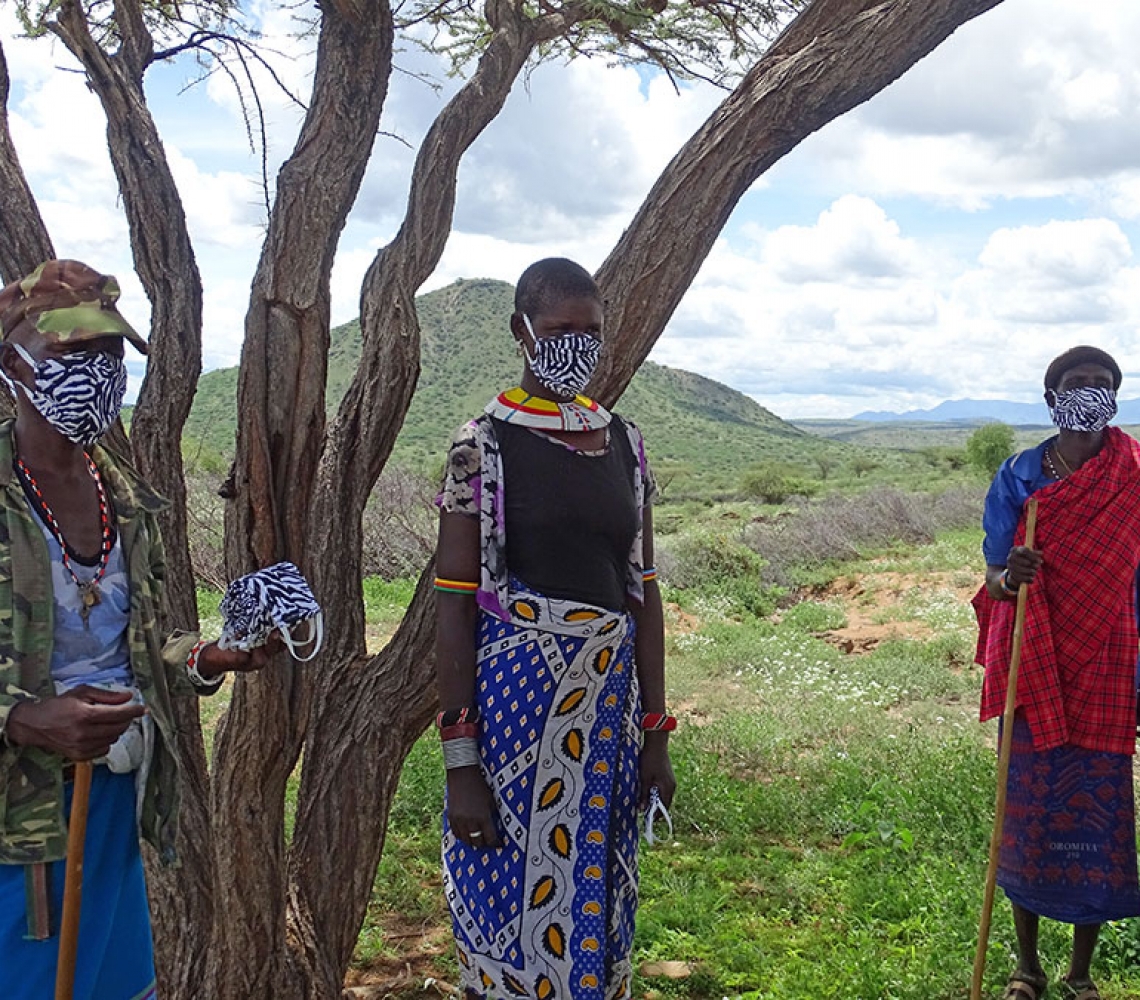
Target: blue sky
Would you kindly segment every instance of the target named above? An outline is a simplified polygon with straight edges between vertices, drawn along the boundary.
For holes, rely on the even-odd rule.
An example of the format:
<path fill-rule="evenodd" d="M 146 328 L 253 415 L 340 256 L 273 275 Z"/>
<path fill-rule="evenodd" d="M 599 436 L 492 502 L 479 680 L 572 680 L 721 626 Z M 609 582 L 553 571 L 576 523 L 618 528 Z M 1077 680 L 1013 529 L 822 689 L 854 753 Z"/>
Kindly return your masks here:
<path fill-rule="evenodd" d="M 654 359 L 724 380 L 785 417 L 847 416 L 864 409 L 912 409 L 959 397 L 1034 399 L 1047 360 L 1074 343 L 1093 342 L 1114 352 L 1128 376 L 1140 375 L 1140 74 L 1134 55 L 1140 36 L 1140 5 L 1124 0 L 1078 5 L 1058 0 L 1009 0 L 964 28 L 887 91 L 802 143 L 747 194 L 652 355 Z M 510 280 L 540 255 L 565 254 L 593 268 L 603 260 L 664 164 L 721 99 L 710 86 L 685 87 L 679 96 L 664 79 L 634 70 L 583 62 L 537 68 L 463 162 L 453 237 L 428 290 L 465 276 Z M 234 364 L 238 356 L 244 309 L 263 226 L 258 161 L 249 151 L 234 95 L 220 78 L 180 94 L 194 68 L 189 64 L 152 70 L 147 89 L 184 197 L 206 285 L 206 367 Z M 14 84 L 10 105 L 14 137 L 61 254 L 80 257 L 124 278 L 127 313 L 142 322 L 149 307 L 131 276 L 126 230 L 103 145 L 101 112 L 57 42 L 18 40 L 9 7 L 0 20 Z M 344 234 L 333 280 L 333 322 L 353 318 L 363 271 L 399 223 L 413 152 L 381 135 L 358 202 Z M 405 69 L 435 74 L 438 92 L 404 73 L 394 75 L 382 128 L 416 143 L 455 86 L 429 57 L 413 49 L 398 57 Z M 289 14 L 265 7 L 263 29 L 282 55 L 276 64 L 296 91 L 307 91 L 311 42 L 293 38 Z M 273 164 L 288 154 L 299 113 L 267 90 Z"/>

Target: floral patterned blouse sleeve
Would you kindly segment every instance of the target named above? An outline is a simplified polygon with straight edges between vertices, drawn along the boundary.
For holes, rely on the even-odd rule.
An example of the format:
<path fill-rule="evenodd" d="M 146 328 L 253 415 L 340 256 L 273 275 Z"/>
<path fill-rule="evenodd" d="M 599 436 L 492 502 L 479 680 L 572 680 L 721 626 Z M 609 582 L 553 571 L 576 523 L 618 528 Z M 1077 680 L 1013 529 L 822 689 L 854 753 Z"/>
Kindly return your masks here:
<path fill-rule="evenodd" d="M 435 502 L 442 512 L 479 516 L 478 496 L 481 465 L 481 453 L 473 421 L 456 430 L 449 450 L 442 486 Z"/>
<path fill-rule="evenodd" d="M 643 489 L 644 491 L 643 506 L 648 506 L 656 503 L 659 498 L 659 492 L 656 478 L 651 465 L 646 461 L 643 465 Z"/>

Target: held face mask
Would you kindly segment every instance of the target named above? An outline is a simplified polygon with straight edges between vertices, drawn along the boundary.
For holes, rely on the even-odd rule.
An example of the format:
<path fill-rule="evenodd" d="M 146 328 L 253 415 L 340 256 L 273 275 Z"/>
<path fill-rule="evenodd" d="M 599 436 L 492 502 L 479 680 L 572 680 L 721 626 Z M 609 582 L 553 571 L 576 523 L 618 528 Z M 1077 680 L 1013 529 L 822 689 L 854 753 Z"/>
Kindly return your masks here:
<path fill-rule="evenodd" d="M 300 662 L 306 662 L 317 656 L 323 641 L 323 618 L 321 610 L 307 582 L 295 565 L 289 562 L 282 562 L 235 579 L 227 589 L 219 608 L 224 621 L 219 647 L 249 650 L 264 644 L 275 629 L 279 629 L 283 640 L 291 655 Z M 299 655 L 298 650 L 307 645 L 313 646 L 306 656 Z M 294 634 L 303 624 L 307 631 L 303 638 Z"/>
<path fill-rule="evenodd" d="M 583 331 L 572 331 L 555 336 L 540 338 L 536 337 L 530 317 L 523 313 L 523 320 L 535 344 L 534 354 L 526 350 L 526 358 L 531 371 L 540 384 L 556 394 L 563 396 L 576 396 L 584 390 L 595 372 L 600 355 L 601 343 L 597 337 Z"/>
<path fill-rule="evenodd" d="M 1059 392 L 1051 390 L 1052 400 L 1049 405 L 1052 421 L 1059 429 L 1084 432 L 1097 432 L 1107 426 L 1117 412 L 1116 394 L 1114 390 L 1104 387 L 1082 386 Z"/>
<path fill-rule="evenodd" d="M 34 371 L 35 389 L 29 389 L 22 383 L 13 383 L 24 393 L 35 408 L 53 428 L 70 441 L 85 447 L 94 444 L 118 417 L 127 386 L 127 371 L 123 360 L 108 353 L 79 352 L 35 361 L 23 346 L 13 343 L 14 348 Z"/>

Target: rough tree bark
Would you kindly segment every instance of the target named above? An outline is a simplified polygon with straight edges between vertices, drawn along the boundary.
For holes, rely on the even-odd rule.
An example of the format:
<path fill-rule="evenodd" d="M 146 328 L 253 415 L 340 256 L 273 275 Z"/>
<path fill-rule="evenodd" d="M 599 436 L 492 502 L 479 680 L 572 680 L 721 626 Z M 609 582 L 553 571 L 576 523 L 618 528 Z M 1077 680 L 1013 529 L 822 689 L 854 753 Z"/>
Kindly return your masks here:
<path fill-rule="evenodd" d="M 135 268 L 151 306 L 150 357 L 132 422 L 131 448 L 134 461 L 148 481 L 172 503 L 159 517 L 167 554 L 165 613 L 170 626 L 193 630 L 199 624 L 187 537 L 186 493 L 179 439 L 192 403 L 201 367 L 202 287 L 181 200 L 143 90 L 143 76 L 154 58 L 154 45 L 138 0 L 115 0 L 118 50 L 109 53 L 92 35 L 86 12 L 78 0 L 64 0 L 51 27 L 79 62 L 106 115 L 108 146 L 128 223 Z M 184 801 L 178 847 L 183 866 L 179 871 L 164 869 L 148 856 L 149 883 L 162 992 L 171 995 L 196 995 L 208 943 L 204 936 L 184 933 L 187 926 L 210 927 L 212 907 L 210 818 L 206 809 L 208 784 L 197 701 L 180 698 L 175 706 Z"/>
<path fill-rule="evenodd" d="M 10 82 L 4 49 L 0 45 L 0 204 L 4 205 L 0 217 L 0 280 L 4 284 L 24 276 L 45 260 L 54 258 L 55 254 L 50 237 L 22 169 L 10 135 L 8 109 Z M 5 392 L 0 404 L 6 411 L 8 398 Z"/>
<path fill-rule="evenodd" d="M 421 686 L 406 684 L 400 672 L 409 657 L 423 655 L 418 643 L 430 633 L 430 576 L 420 578 L 418 611 L 379 657 L 367 662 L 361 594 L 361 517 L 369 495 L 389 455 L 409 405 L 419 373 L 419 328 L 414 295 L 438 264 L 450 232 L 460 158 L 499 112 L 535 46 L 561 35 L 590 12 L 584 4 L 567 4 L 555 12 L 531 19 L 509 0 L 494 0 L 486 8 L 493 31 L 471 77 L 439 114 L 421 145 L 413 171 L 406 217 L 395 239 L 377 255 L 365 278 L 361 300 L 362 356 L 354 378 L 330 429 L 318 476 L 308 535 L 312 547 L 314 580 L 329 614 L 330 651 L 318 674 L 320 680 L 306 743 L 304 768 L 290 866 L 291 882 L 341 983 L 366 910 L 400 768 L 390 762 L 400 761 L 430 719 L 433 699 Z M 352 774 L 356 793 L 369 802 L 369 810 L 345 810 L 337 775 Z M 348 713 L 357 718 L 352 728 L 338 722 Z M 327 890 L 333 879 L 343 887 L 334 895 Z"/>
<path fill-rule="evenodd" d="M 307 536 L 310 500 L 325 429 L 325 386 L 329 333 L 329 279 L 339 235 L 356 196 L 377 134 L 391 67 L 394 22 L 386 0 L 360 0 L 356 4 L 323 5 L 311 104 L 294 150 L 278 176 L 276 196 L 247 314 L 238 391 L 239 428 L 235 464 L 235 499 L 227 508 L 226 561 L 230 577 L 287 558 L 306 569 L 316 582 L 328 578 L 312 571 L 318 559 L 331 559 L 335 566 L 345 555 L 340 546 L 317 552 Z M 313 933 L 304 897 L 288 896 L 283 814 L 286 782 L 297 760 L 308 719 L 311 675 L 324 668 L 320 662 L 301 667 L 284 655 L 264 674 L 241 677 L 215 745 L 213 812 L 219 835 L 215 868 L 218 910 L 225 923 L 210 955 L 209 996 L 276 999 L 339 996 L 344 970 L 330 965 L 324 942 Z M 321 512 L 324 521 L 336 526 L 343 518 L 344 504 L 333 503 Z M 340 615 L 317 585 L 317 592 L 330 617 L 330 631 L 336 635 Z M 352 774 L 340 775 L 341 804 L 354 798 Z M 322 889 L 339 900 L 340 877 L 328 877 Z M 287 905 L 294 916 L 287 931 Z"/>

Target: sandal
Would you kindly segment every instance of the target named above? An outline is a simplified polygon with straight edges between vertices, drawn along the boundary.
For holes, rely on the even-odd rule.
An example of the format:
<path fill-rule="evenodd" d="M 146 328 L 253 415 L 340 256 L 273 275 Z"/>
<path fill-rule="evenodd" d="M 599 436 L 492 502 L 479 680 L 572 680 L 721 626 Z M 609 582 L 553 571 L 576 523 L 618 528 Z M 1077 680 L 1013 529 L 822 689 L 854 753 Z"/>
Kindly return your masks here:
<path fill-rule="evenodd" d="M 1064 1000 L 1102 1000 L 1101 994 L 1095 984 L 1090 980 L 1079 981 L 1075 983 L 1063 978 L 1060 983 L 1064 993 Z"/>
<path fill-rule="evenodd" d="M 1047 981 L 1044 976 L 1038 978 L 1015 972 L 1008 981 L 1001 1000 L 1037 1000 L 1044 995 L 1046 989 Z M 1078 1000 L 1100 1000 L 1098 993 L 1091 996 L 1081 996 Z"/>

